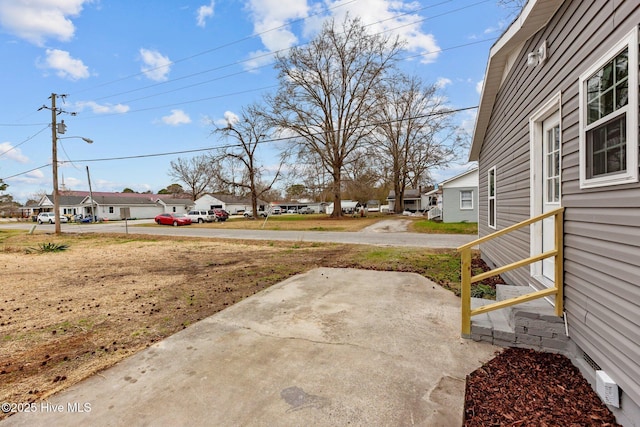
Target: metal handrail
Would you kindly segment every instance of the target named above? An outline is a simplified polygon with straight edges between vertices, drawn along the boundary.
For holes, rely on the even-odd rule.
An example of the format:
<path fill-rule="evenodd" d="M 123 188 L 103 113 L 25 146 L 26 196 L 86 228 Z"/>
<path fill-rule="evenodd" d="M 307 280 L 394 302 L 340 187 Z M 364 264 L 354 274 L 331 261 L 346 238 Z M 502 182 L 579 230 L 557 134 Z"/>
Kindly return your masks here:
<path fill-rule="evenodd" d="M 480 314 L 548 296 L 555 296 L 555 314 L 561 318 L 563 311 L 563 232 L 564 208 L 561 207 L 521 222 L 473 241 L 457 248 L 457 251 L 461 253 L 461 295 L 462 317 L 462 337 L 469 337 L 471 332 L 471 317 Z M 471 276 L 471 251 L 473 247 L 550 217 L 554 216 L 555 249 L 537 255 L 526 258 L 490 271 Z M 553 256 L 555 260 L 554 271 L 554 287 L 486 305 L 475 309 L 471 309 L 471 283 L 543 260 Z"/>

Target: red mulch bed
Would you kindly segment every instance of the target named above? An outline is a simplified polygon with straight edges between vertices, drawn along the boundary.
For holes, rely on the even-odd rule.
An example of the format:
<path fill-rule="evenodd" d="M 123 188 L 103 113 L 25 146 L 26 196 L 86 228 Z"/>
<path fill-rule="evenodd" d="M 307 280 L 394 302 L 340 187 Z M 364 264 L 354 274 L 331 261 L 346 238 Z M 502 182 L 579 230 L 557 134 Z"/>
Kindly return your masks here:
<path fill-rule="evenodd" d="M 507 348 L 483 366 L 467 376 L 465 403 L 465 427 L 514 426 L 542 427 L 547 426 L 619 426 L 610 410 L 605 406 L 586 380 L 568 358 L 559 354 L 543 353 L 525 349 Z"/>

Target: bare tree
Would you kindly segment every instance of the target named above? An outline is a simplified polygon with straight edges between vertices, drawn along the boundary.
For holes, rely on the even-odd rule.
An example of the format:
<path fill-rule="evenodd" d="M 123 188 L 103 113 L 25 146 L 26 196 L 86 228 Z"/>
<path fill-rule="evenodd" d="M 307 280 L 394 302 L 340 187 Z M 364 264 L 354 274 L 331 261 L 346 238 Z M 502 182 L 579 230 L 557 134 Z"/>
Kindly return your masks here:
<path fill-rule="evenodd" d="M 196 200 L 204 194 L 214 178 L 214 169 L 210 157 L 206 155 L 202 155 L 187 159 L 180 158 L 170 162 L 170 167 L 169 176 L 185 184 L 191 194 L 192 200 Z"/>
<path fill-rule="evenodd" d="M 228 174 L 228 170 L 218 170 L 218 176 L 221 182 L 227 185 L 244 189 L 250 194 L 253 216 L 257 217 L 258 198 L 270 190 L 278 178 L 283 164 L 282 156 L 277 170 L 270 183 L 266 184 L 260 180 L 266 168 L 258 162 L 257 151 L 262 142 L 268 138 L 270 131 L 270 127 L 266 118 L 262 113 L 264 109 L 255 103 L 243 109 L 240 118 L 236 120 L 228 119 L 226 127 L 217 129 L 213 132 L 220 134 L 224 137 L 231 138 L 237 142 L 221 149 L 218 158 L 229 163 L 233 171 L 240 171 L 239 176 L 234 173 Z"/>
<path fill-rule="evenodd" d="M 430 170 L 445 166 L 457 158 L 460 143 L 450 122 L 450 111 L 442 105 L 442 98 L 438 95 L 436 86 L 424 85 L 418 77 L 398 74 L 392 79 L 387 80 L 386 84 L 379 87 L 378 94 L 381 107 L 378 111 L 378 128 L 373 140 L 372 146 L 383 165 L 388 171 L 395 195 L 394 211 L 399 214 L 404 208 L 404 192 L 410 186 L 417 188 L 422 184 L 430 184 Z"/>
<path fill-rule="evenodd" d="M 305 145 L 299 145 L 300 150 L 296 154 L 296 160 L 289 165 L 287 176 L 290 182 L 289 185 L 301 183 L 304 185 L 308 197 L 317 201 L 325 202 L 333 197 L 327 192 L 330 186 L 331 178 L 323 164 L 322 159 L 315 153 L 305 149 Z"/>
<path fill-rule="evenodd" d="M 382 178 L 376 156 L 371 155 L 372 150 L 361 150 L 360 155 L 355 156 L 354 160 L 348 163 L 345 168 L 347 178 L 344 186 L 343 193 L 347 198 L 358 201 L 365 204 L 370 200 L 376 198 L 377 193 L 377 189 L 381 186 Z"/>
<path fill-rule="evenodd" d="M 394 66 L 402 46 L 398 38 L 369 34 L 359 19 L 347 19 L 339 26 L 332 20 L 325 23 L 320 34 L 307 45 L 293 48 L 287 56 L 278 56 L 275 67 L 279 70 L 279 89 L 277 94 L 269 100 L 274 125 L 298 137 L 297 141 L 320 158 L 324 169 L 332 176 L 331 190 L 334 204 L 333 217 L 342 216 L 341 203 L 341 185 L 343 169 L 353 153 L 373 130 L 371 126 L 376 98 L 373 94 L 375 89 L 381 82 L 386 72 Z"/>

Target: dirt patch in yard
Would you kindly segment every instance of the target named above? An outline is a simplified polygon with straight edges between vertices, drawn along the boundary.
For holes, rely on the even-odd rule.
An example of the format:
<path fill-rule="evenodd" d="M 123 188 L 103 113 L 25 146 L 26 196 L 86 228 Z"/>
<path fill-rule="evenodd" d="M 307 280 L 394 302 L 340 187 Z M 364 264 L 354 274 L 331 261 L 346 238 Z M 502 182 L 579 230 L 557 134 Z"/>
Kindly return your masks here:
<path fill-rule="evenodd" d="M 181 240 L 165 237 L 106 236 L 102 238 L 83 236 L 23 236 L 19 239 L 5 240 L 0 255 L 3 282 L 0 306 L 0 402 L 30 402 L 42 399 L 192 324 L 293 275 L 321 266 L 339 265 L 351 249 L 344 245 L 280 242 L 229 242 L 201 239 Z M 55 241 L 69 244 L 70 248 L 62 252 L 38 253 L 38 242 Z M 26 247 L 34 247 L 34 254 L 25 254 Z"/>

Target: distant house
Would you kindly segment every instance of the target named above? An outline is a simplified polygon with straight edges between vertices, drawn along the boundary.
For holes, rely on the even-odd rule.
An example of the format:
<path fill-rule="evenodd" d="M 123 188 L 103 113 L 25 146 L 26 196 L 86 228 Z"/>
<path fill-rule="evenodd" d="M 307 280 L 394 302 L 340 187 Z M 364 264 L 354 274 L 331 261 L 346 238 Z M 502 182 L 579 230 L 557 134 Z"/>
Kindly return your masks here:
<path fill-rule="evenodd" d="M 379 212 L 380 210 L 380 204 L 379 200 L 368 200 L 366 204 L 367 211 L 370 212 Z"/>
<path fill-rule="evenodd" d="M 348 214 L 354 214 L 361 205 L 358 201 L 346 200 L 341 200 L 341 209 L 343 213 Z M 331 215 L 334 211 L 334 204 L 332 203 L 326 207 L 326 214 Z"/>
<path fill-rule="evenodd" d="M 427 213 L 428 219 L 433 220 L 442 220 L 443 192 L 441 187 L 436 186 L 436 188 L 421 195 L 421 203 L 423 208 Z"/>
<path fill-rule="evenodd" d="M 23 206 L 19 208 L 20 216 L 23 218 L 28 218 L 34 216 L 38 214 L 40 210 L 38 201 L 30 200 Z"/>
<path fill-rule="evenodd" d="M 95 213 L 96 217 L 105 220 L 118 220 L 127 218 L 153 218 L 164 210 L 156 201 L 149 197 L 122 197 L 118 195 L 111 195 L 107 196 L 94 194 L 93 199 Z M 91 207 L 91 196 L 86 196 L 85 203 Z"/>
<path fill-rule="evenodd" d="M 86 212 L 83 203 L 86 196 L 83 192 L 60 192 L 58 195 L 58 201 L 60 208 L 60 215 L 70 215 L 85 214 Z M 32 208 L 38 212 L 52 212 L 54 207 L 53 195 L 44 195 L 38 203 L 37 207 Z"/>
<path fill-rule="evenodd" d="M 97 218 L 109 220 L 118 220 L 126 218 L 150 219 L 161 213 L 170 212 L 186 213 L 194 203 L 188 198 L 178 198 L 174 195 L 168 194 L 163 195 L 142 193 L 97 192 L 79 191 L 65 191 L 58 194 L 61 215 L 80 215 L 87 216 L 92 214 L 92 207 Z M 54 207 L 52 195 L 44 195 L 34 210 L 41 212 L 52 212 Z"/>
<path fill-rule="evenodd" d="M 412 188 L 408 188 L 404 190 L 403 205 L 403 209 L 408 211 L 415 212 L 425 209 L 423 206 L 423 198 L 422 200 L 423 189 L 421 188 L 416 189 Z M 389 211 L 394 212 L 395 211 L 396 201 L 396 195 L 394 190 L 391 190 L 387 198 L 387 202 L 389 206 Z"/>
<path fill-rule="evenodd" d="M 195 202 L 194 209 L 207 210 L 215 209 L 216 208 L 223 209 L 231 214 L 239 214 L 252 209 L 252 205 L 251 198 L 224 194 L 207 193 L 199 198 Z M 262 200 L 258 199 L 258 211 L 266 210 L 268 206 L 268 203 Z"/>
<path fill-rule="evenodd" d="M 478 220 L 478 169 L 475 168 L 442 182 L 439 187 L 442 189 L 442 222 L 471 222 L 476 223 Z"/>

